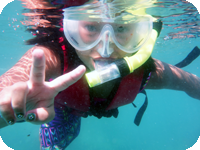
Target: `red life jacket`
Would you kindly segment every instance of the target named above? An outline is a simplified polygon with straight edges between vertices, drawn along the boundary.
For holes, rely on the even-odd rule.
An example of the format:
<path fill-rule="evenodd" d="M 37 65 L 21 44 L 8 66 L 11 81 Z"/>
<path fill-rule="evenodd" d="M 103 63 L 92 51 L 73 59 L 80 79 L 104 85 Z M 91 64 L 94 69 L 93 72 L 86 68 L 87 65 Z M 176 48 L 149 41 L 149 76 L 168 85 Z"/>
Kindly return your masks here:
<path fill-rule="evenodd" d="M 79 112 L 87 112 L 90 110 L 91 104 L 90 100 L 91 98 L 89 94 L 89 87 L 87 82 L 84 76 L 81 79 L 63 91 L 58 94 L 55 99 L 55 107 L 62 107 L 67 106 L 65 107 L 71 108 L 78 111 Z M 106 109 L 107 110 L 109 110 L 114 109 L 119 107 L 133 102 L 138 93 L 140 89 L 143 77 L 144 70 L 145 69 L 142 68 L 138 69 L 134 72 L 122 78 L 118 89 L 114 97 Z"/>

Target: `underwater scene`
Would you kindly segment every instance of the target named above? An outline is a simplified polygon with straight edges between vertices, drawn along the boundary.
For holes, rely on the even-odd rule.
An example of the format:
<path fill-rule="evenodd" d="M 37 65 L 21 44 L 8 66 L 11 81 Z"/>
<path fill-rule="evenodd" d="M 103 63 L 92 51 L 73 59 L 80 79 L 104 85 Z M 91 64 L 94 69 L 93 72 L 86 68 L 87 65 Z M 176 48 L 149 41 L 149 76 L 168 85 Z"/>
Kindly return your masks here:
<path fill-rule="evenodd" d="M 200 102 L 198 98 L 192 98 L 184 92 L 176 90 L 178 87 L 174 83 L 174 90 L 169 88 L 153 89 L 145 89 L 148 100 L 148 105 L 142 117 L 141 121 L 138 126 L 134 122 L 136 115 L 145 101 L 145 95 L 139 92 L 132 105 L 131 103 L 118 108 L 119 113 L 117 118 L 113 117 L 103 117 L 99 119 L 93 116 L 81 117 L 80 134 L 65 148 L 68 150 L 123 150 L 185 150 L 193 146 L 197 141 L 200 135 Z M 162 25 L 160 34 L 155 43 L 151 56 L 156 59 L 171 65 L 175 65 L 181 62 L 190 54 L 190 60 L 185 61 L 187 65 L 181 69 L 200 77 L 200 16 L 196 7 L 192 4 L 185 0 L 142 0 L 142 3 L 137 4 L 131 9 L 137 9 L 140 7 L 144 7 L 147 14 L 151 15 L 155 19 L 162 21 Z M 29 0 L 14 0 L 5 7 L 0 15 L 0 75 L 2 75 L 16 64 L 23 55 L 31 48 L 35 45 L 33 38 L 39 37 L 38 43 L 43 42 L 39 39 L 46 36 L 51 38 L 56 41 L 53 36 L 60 27 L 60 22 L 58 21 L 63 13 L 60 4 L 68 0 L 39 0 L 35 1 Z M 5 144 L 9 147 L 15 150 L 40 150 L 39 131 L 40 125 L 36 125 L 27 122 L 20 123 L 0 129 L 0 136 Z M 56 29 L 51 32 L 46 28 L 51 28 Z M 179 73 L 177 76 L 181 76 Z"/>

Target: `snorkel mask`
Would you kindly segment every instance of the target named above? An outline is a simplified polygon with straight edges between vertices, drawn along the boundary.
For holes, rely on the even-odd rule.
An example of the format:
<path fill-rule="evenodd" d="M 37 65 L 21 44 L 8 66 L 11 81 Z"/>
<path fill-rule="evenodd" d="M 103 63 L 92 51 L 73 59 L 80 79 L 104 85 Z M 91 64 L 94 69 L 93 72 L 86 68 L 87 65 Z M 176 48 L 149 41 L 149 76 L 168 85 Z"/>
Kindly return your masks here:
<path fill-rule="evenodd" d="M 64 20 L 63 18 L 64 33 L 67 39 L 72 46 L 76 49 L 80 51 L 86 51 L 98 46 L 98 52 L 103 58 L 107 58 L 111 55 L 114 50 L 113 45 L 117 46 L 121 50 L 127 53 L 137 53 L 130 57 L 127 57 L 117 60 L 110 64 L 100 68 L 96 68 L 96 70 L 86 74 L 87 81 L 90 87 L 93 87 L 103 83 L 128 74 L 132 72 L 146 62 L 151 55 L 157 36 L 157 32 L 153 28 L 153 20 L 151 16 L 146 14 L 144 8 L 140 9 L 132 8 L 133 2 L 129 1 L 129 3 L 119 2 L 114 1 L 109 3 L 104 1 L 100 1 L 93 4 L 88 4 L 76 7 L 72 7 L 64 9 Z M 132 5 L 128 4 L 131 3 Z"/>

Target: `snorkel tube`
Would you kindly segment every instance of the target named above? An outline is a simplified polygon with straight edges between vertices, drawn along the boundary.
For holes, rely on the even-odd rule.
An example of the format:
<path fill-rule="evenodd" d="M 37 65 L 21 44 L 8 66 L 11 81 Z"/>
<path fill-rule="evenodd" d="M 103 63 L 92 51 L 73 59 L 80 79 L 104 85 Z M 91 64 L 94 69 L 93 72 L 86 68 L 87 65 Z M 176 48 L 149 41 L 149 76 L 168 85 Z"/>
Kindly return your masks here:
<path fill-rule="evenodd" d="M 131 73 L 135 70 L 141 66 L 148 60 L 151 55 L 157 38 L 160 32 L 153 28 L 151 32 L 151 34 L 149 38 L 146 42 L 137 52 L 137 53 L 132 56 L 123 58 L 115 61 L 114 62 L 99 69 L 94 70 L 94 71 L 85 74 L 88 83 L 91 88 L 98 85 L 102 84 L 111 80 L 113 80 L 120 77 L 123 77 Z M 145 15 L 146 15 L 146 9 L 144 8 L 140 8 L 142 9 L 134 10 L 130 10 L 132 9 L 126 10 L 126 11 L 132 14 Z M 155 22 L 156 19 L 151 16 Z M 160 26 L 158 30 L 161 30 L 161 26 Z"/>
<path fill-rule="evenodd" d="M 93 87 L 109 81 L 117 78 L 125 76 L 133 72 L 134 72 L 134 70 L 138 68 L 146 62 L 151 55 L 155 44 L 156 38 L 157 40 L 158 32 L 154 29 L 152 29 L 151 37 L 149 39 L 145 44 L 137 53 L 132 56 L 129 57 L 125 57 L 121 59 L 117 60 L 110 64 L 106 66 L 88 73 L 86 73 L 86 78 L 88 83 L 90 87 Z"/>

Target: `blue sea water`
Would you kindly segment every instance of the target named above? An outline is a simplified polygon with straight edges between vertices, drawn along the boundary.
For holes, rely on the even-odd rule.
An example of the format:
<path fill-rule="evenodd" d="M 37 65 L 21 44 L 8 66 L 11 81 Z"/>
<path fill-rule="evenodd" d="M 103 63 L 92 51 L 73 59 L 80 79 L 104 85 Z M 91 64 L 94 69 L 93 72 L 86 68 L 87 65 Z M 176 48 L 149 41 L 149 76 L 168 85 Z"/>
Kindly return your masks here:
<path fill-rule="evenodd" d="M 117 119 L 113 118 L 105 118 L 99 119 L 92 117 L 86 119 L 82 118 L 81 130 L 80 134 L 71 144 L 67 149 L 70 150 L 80 150 L 84 149 L 89 150 L 144 150 L 185 150 L 195 144 L 200 134 L 200 101 L 190 97 L 183 92 L 170 90 L 147 90 L 149 100 L 149 104 L 139 127 L 133 123 L 134 117 L 144 100 L 144 95 L 138 95 L 134 103 L 139 107 L 135 108 L 131 105 L 124 106 L 119 109 L 119 116 Z M 200 47 L 199 36 L 200 29 L 193 32 L 190 30 L 195 28 L 195 26 L 199 25 L 199 15 L 192 15 L 186 14 L 179 17 L 175 16 L 165 17 L 169 10 L 160 11 L 159 15 L 163 17 L 164 25 L 161 34 L 156 43 L 152 56 L 157 59 L 173 65 L 179 62 L 186 57 L 189 52 L 196 46 Z M 24 45 L 24 41 L 32 36 L 30 33 L 24 32 L 25 27 L 21 25 L 20 20 L 23 19 L 22 12 L 23 8 L 19 1 L 15 1 L 7 5 L 0 16 L 0 73 L 1 75 L 14 65 L 31 46 Z M 39 150 L 39 126 L 27 123 L 10 126 L 0 130 L 0 135 L 5 143 L 10 147 L 16 150 Z M 200 56 L 192 64 L 182 69 L 200 77 Z M 185 35 L 185 38 L 176 38 L 172 33 L 176 33 L 176 22 L 178 27 L 182 27 L 181 30 L 189 28 L 190 33 Z M 172 14 L 179 14 L 183 11 L 187 11 L 185 7 L 179 7 L 180 9 L 174 9 Z M 185 24 L 187 22 L 197 23 L 193 25 Z M 192 5 L 188 4 L 191 10 L 195 9 Z M 193 35 L 193 38 L 187 38 L 189 35 Z M 179 24 L 182 20 L 183 24 Z M 173 4 L 168 2 L 168 5 Z"/>

